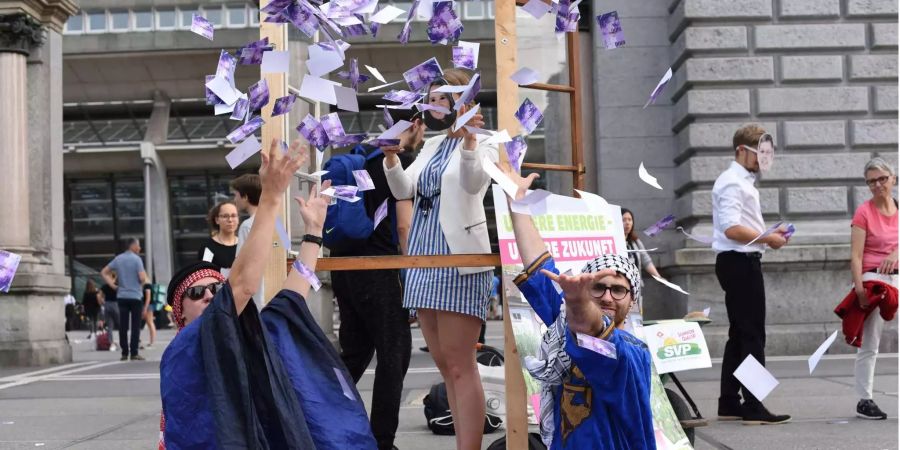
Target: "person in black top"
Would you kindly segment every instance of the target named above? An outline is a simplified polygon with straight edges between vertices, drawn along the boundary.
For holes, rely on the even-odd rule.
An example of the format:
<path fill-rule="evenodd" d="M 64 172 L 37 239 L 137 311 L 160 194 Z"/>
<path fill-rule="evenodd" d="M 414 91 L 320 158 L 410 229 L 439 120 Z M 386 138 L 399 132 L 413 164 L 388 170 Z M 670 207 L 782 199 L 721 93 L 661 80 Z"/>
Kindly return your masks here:
<path fill-rule="evenodd" d="M 408 319 L 410 314 L 402 305 L 400 270 L 372 270 L 367 271 L 335 271 L 331 273 L 333 289 L 339 306 L 341 357 L 355 383 L 359 381 L 371 361 L 373 354 L 377 354 L 370 422 L 379 450 L 392 450 L 397 427 L 404 378 L 409 365 L 411 348 L 411 337 Z M 379 256 L 400 254 L 399 240 L 404 226 L 397 218 L 396 200 L 392 195 L 384 174 L 381 155 L 368 160 L 365 167 L 372 179 L 375 189 L 365 192 L 364 199 L 368 215 L 373 218 L 378 207 L 388 198 L 388 215 L 377 227 L 367 241 L 360 245 L 349 245 L 331 249 L 330 256 Z M 409 110 L 389 110 L 394 119 L 413 121 L 413 125 L 401 135 L 401 146 L 405 151 L 399 155 L 404 168 L 415 160 L 412 154 L 423 141 L 425 127 L 421 119 L 415 118 Z M 367 155 L 378 150 L 364 145 Z M 394 230 L 394 223 L 402 230 Z"/>
<path fill-rule="evenodd" d="M 238 242 L 237 231 L 239 223 L 239 217 L 236 205 L 231 201 L 223 201 L 214 206 L 208 213 L 207 220 L 210 227 L 212 236 L 203 243 L 198 250 L 198 260 L 203 260 L 207 249 L 212 253 L 211 263 L 219 268 L 222 273 L 227 277 L 235 259 Z"/>
<path fill-rule="evenodd" d="M 112 340 L 113 333 L 119 329 L 119 320 L 120 312 L 118 306 L 116 289 L 113 288 L 110 284 L 106 283 L 100 289 L 103 301 L 104 317 L 104 324 L 106 329 L 110 334 L 110 343 L 111 341 L 110 351 L 115 351 L 116 347 Z M 112 278 L 116 280 L 116 274 L 112 271 Z"/>
<path fill-rule="evenodd" d="M 88 279 L 82 299 L 82 305 L 84 309 L 85 315 L 90 324 L 89 327 L 90 332 L 88 338 L 89 340 L 96 332 L 97 321 L 100 308 L 98 289 L 92 280 Z"/>

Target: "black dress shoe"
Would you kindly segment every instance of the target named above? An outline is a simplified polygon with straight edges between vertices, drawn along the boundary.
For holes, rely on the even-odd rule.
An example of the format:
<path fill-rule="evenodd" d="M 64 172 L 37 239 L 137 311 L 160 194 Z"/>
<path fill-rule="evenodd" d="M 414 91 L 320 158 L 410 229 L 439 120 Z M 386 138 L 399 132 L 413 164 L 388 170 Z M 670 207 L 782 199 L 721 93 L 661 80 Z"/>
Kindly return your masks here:
<path fill-rule="evenodd" d="M 429 350 L 428 346 L 422 346 L 424 347 L 420 347 L 419 349 L 424 352 L 429 352 Z"/>
<path fill-rule="evenodd" d="M 751 407 L 744 406 L 744 413 L 742 419 L 742 423 L 745 425 L 770 425 L 786 423 L 790 421 L 791 417 L 790 415 L 776 415 L 771 413 L 761 404 Z"/>
<path fill-rule="evenodd" d="M 720 399 L 718 407 L 718 421 L 735 421 L 743 419 L 743 410 L 739 402 L 732 402 L 724 401 Z"/>

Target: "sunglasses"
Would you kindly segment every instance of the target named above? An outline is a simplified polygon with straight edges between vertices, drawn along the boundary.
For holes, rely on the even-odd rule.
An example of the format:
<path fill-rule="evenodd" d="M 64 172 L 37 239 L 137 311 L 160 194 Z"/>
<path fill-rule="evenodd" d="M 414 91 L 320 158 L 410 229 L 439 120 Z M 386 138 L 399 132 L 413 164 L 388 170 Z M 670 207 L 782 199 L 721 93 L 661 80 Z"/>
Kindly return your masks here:
<path fill-rule="evenodd" d="M 224 282 L 217 282 L 208 285 L 200 286 L 193 286 L 188 288 L 185 292 L 186 297 L 192 300 L 199 300 L 203 298 L 207 289 L 213 296 L 224 286 Z"/>

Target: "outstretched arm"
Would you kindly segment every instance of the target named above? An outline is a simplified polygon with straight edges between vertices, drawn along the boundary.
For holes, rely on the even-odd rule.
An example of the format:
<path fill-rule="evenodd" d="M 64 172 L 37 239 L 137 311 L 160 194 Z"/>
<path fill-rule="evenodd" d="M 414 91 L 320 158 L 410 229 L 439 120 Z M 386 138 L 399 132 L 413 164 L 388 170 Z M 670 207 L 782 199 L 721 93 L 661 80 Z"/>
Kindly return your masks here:
<path fill-rule="evenodd" d="M 262 162 L 259 173 L 262 190 L 253 226 L 240 254 L 238 254 L 230 273 L 229 280 L 232 290 L 237 313 L 241 314 L 252 296 L 258 288 L 262 278 L 264 269 L 272 248 L 271 239 L 274 232 L 275 223 L 283 194 L 288 188 L 295 172 L 306 162 L 308 153 L 306 147 L 301 147 L 298 140 L 291 145 L 288 155 L 283 156 L 277 139 L 273 139 L 268 151 L 261 152 Z"/>
<path fill-rule="evenodd" d="M 309 196 L 307 200 L 295 196 L 304 225 L 304 233 L 322 238 L 322 231 L 329 201 L 327 197 L 320 196 L 316 185 L 311 187 Z M 294 291 L 306 299 L 311 287 L 310 282 L 295 270 L 291 269 L 282 289 Z M 305 241 L 301 243 L 298 260 L 314 273 L 319 255 L 320 246 L 314 243 Z M 328 180 L 322 183 L 322 190 L 328 189 L 332 183 Z"/>

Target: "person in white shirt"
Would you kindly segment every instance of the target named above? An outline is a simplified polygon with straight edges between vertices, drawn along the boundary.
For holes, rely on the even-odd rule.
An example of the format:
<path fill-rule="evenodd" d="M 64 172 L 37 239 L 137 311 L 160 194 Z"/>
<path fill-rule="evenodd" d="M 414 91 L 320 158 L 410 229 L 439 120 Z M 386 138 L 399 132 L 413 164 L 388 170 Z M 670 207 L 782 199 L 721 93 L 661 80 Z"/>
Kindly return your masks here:
<path fill-rule="evenodd" d="M 233 200 L 238 209 L 250 215 L 239 227 L 237 236 L 238 240 L 236 254 L 239 254 L 250 233 L 258 206 L 261 193 L 261 187 L 259 175 L 255 174 L 244 174 L 232 180 L 229 184 L 230 189 L 233 196 Z M 263 291 L 264 279 L 260 284 L 258 291 L 252 297 L 258 309 L 261 310 L 263 306 Z"/>
<path fill-rule="evenodd" d="M 746 424 L 775 424 L 790 421 L 790 415 L 773 415 L 732 375 L 749 354 L 765 366 L 765 292 L 761 263 L 762 254 L 767 248 L 778 249 L 786 244 L 785 228 L 780 228 L 750 244 L 767 229 L 761 213 L 758 191 L 754 184 L 760 172 L 768 171 L 773 163 L 775 147 L 771 136 L 759 125 L 751 124 L 738 129 L 732 139 L 736 158 L 717 179 L 712 190 L 714 234 L 712 247 L 716 254 L 716 275 L 725 293 L 725 303 L 730 326 L 723 357 L 718 414 L 720 420 L 742 420 Z M 741 389 L 744 397 L 741 405 Z"/>

